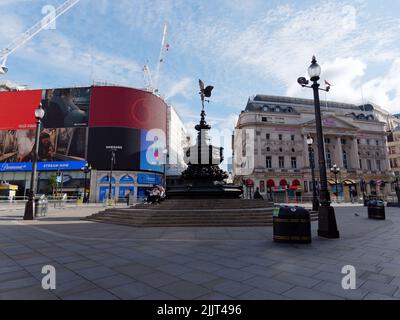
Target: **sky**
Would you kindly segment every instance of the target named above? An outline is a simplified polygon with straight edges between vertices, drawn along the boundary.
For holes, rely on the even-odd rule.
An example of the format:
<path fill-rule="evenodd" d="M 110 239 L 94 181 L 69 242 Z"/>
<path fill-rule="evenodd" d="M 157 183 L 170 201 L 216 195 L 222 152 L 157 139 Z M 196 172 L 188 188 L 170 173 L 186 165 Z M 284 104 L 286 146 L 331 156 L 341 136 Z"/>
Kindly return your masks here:
<path fill-rule="evenodd" d="M 140 88 L 146 86 L 142 70 L 146 63 L 154 76 L 160 50 L 163 26 L 167 21 L 169 49 L 160 74 L 160 93 L 178 112 L 189 128 L 198 120 L 201 108 L 198 92 L 198 78 L 215 87 L 211 101 L 206 107 L 209 122 L 216 128 L 232 131 L 240 111 L 244 109 L 249 97 L 259 94 L 312 98 L 312 90 L 301 88 L 297 83 L 297 78 L 306 75 L 313 54 L 322 66 L 321 81 L 326 80 L 333 85 L 327 99 L 358 104 L 373 102 L 394 113 L 400 113 L 400 0 L 311 1 L 247 0 L 177 0 L 173 1 L 137 0 L 81 0 L 77 5 L 56 21 L 56 28 L 43 31 L 12 55 L 8 59 L 9 73 L 1 78 L 34 88 L 88 85 L 96 81 L 105 81 Z M 0 49 L 4 47 L 21 33 L 43 18 L 42 10 L 45 5 L 59 6 L 65 0 L 0 0 Z"/>

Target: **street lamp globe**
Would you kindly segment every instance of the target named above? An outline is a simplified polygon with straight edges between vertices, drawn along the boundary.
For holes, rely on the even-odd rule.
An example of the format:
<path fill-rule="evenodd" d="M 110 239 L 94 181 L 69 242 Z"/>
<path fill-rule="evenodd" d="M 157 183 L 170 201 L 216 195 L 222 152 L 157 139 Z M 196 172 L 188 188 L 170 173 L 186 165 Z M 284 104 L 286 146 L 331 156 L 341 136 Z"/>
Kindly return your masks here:
<path fill-rule="evenodd" d="M 307 137 L 307 142 L 308 146 L 312 146 L 314 142 L 313 138 L 310 136 Z"/>
<path fill-rule="evenodd" d="M 43 118 L 45 114 L 44 108 L 43 110 L 41 105 L 40 104 L 39 109 L 38 107 L 35 111 L 35 115 L 36 119 L 40 120 L 43 119 Z"/>
<path fill-rule="evenodd" d="M 319 64 L 318 64 L 316 59 L 315 56 L 313 56 L 311 65 L 310 66 L 308 69 L 308 72 L 311 80 L 313 81 L 314 79 L 317 80 L 319 79 L 321 72 L 321 68 Z"/>

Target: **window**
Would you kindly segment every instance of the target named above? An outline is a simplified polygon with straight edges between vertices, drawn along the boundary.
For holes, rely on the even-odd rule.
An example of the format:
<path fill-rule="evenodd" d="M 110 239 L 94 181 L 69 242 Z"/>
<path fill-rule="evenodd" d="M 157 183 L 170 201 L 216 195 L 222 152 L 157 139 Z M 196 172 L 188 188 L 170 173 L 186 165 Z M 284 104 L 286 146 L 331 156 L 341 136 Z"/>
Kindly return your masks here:
<path fill-rule="evenodd" d="M 270 140 L 270 134 L 266 134 L 266 139 L 269 140 Z"/>
<path fill-rule="evenodd" d="M 283 139 L 283 135 L 281 134 L 279 134 L 279 140 L 282 141 Z"/>
<path fill-rule="evenodd" d="M 285 168 L 285 162 L 284 157 L 280 156 L 282 157 L 279 157 L 279 168 L 281 169 Z"/>
<path fill-rule="evenodd" d="M 291 135 L 291 141 L 295 141 L 295 135 Z"/>
<path fill-rule="evenodd" d="M 348 169 L 348 161 L 347 152 L 345 151 L 343 151 L 343 164 L 345 169 Z"/>
<path fill-rule="evenodd" d="M 308 189 L 309 183 L 308 181 L 304 181 L 304 192 L 307 193 L 308 193 L 309 187 Z"/>
<path fill-rule="evenodd" d="M 327 150 L 326 157 L 326 163 L 328 164 L 326 164 L 328 168 L 331 168 L 332 167 L 332 163 L 331 154 L 330 150 Z"/>
<path fill-rule="evenodd" d="M 294 148 L 292 148 L 292 152 L 295 153 L 296 152 Z"/>
<path fill-rule="evenodd" d="M 360 160 L 359 158 L 359 165 L 360 169 L 363 169 L 362 162 L 361 158 Z"/>
<path fill-rule="evenodd" d="M 379 140 L 376 140 L 376 146 L 379 146 Z"/>
<path fill-rule="evenodd" d="M 292 157 L 291 160 L 291 165 L 292 169 L 297 169 L 297 159 L 296 157 Z"/>
<path fill-rule="evenodd" d="M 270 147 L 267 147 L 267 152 L 270 152 Z"/>
<path fill-rule="evenodd" d="M 330 144 L 331 140 L 330 142 L 330 138 L 326 138 L 324 139 L 326 144 Z"/>
<path fill-rule="evenodd" d="M 272 159 L 269 155 L 267 158 L 266 156 L 266 167 L 267 169 L 271 169 L 272 167 Z"/>
<path fill-rule="evenodd" d="M 367 159 L 367 168 L 370 172 L 372 169 L 372 164 L 370 159 Z"/>
<path fill-rule="evenodd" d="M 283 149 L 281 148 L 278 150 L 281 152 L 283 152 Z"/>
<path fill-rule="evenodd" d="M 360 139 L 357 139 L 357 144 L 360 145 Z"/>
<path fill-rule="evenodd" d="M 346 143 L 346 139 L 341 139 L 341 144 L 345 145 Z"/>
<path fill-rule="evenodd" d="M 376 160 L 376 166 L 378 171 L 382 171 L 381 168 L 382 170 L 381 165 L 381 160 Z"/>
<path fill-rule="evenodd" d="M 267 122 L 267 117 L 262 117 L 262 122 Z"/>
<path fill-rule="evenodd" d="M 368 139 L 366 141 L 368 146 L 369 144 L 370 146 L 370 140 Z"/>

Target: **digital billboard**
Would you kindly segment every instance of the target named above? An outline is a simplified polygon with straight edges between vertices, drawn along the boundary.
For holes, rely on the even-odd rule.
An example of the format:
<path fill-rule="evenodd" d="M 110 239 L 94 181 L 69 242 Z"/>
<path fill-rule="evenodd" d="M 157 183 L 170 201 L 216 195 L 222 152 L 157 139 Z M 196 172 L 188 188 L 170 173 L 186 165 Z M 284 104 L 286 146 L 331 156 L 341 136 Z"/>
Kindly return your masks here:
<path fill-rule="evenodd" d="M 8 165 L 0 165 L 0 171 L 31 171 L 34 153 L 36 122 L 34 115 L 34 111 L 41 103 L 45 113 L 42 123 L 39 139 L 38 170 L 50 170 L 57 163 L 56 167 L 66 170 L 81 168 L 86 156 L 90 99 L 91 92 L 90 88 L 75 88 L 71 89 L 56 89 L 10 92 L 0 92 L 0 163 Z M 53 165 L 45 165 L 52 162 Z"/>
<path fill-rule="evenodd" d="M 42 106 L 45 111 L 45 116 L 43 119 L 43 128 L 64 128 L 87 127 L 89 120 L 89 108 L 90 104 L 91 88 L 85 88 L 46 89 L 48 90 L 43 90 Z"/>
<path fill-rule="evenodd" d="M 165 139 L 162 133 L 157 130 L 148 131 L 143 129 L 141 132 L 141 141 L 140 164 L 140 170 L 156 171 L 160 172 L 164 172 L 164 166 L 166 154 L 162 153 L 166 148 Z"/>
<path fill-rule="evenodd" d="M 114 165 L 114 170 L 136 170 L 139 168 L 140 158 L 140 129 L 110 127 L 106 127 L 104 128 L 90 128 L 88 152 L 88 161 L 92 167 L 101 170 L 109 170 L 111 166 L 111 156 L 110 147 L 114 147 L 118 149 L 115 154 L 116 159 Z"/>
<path fill-rule="evenodd" d="M 63 170 L 79 170 L 87 160 L 95 170 L 110 170 L 110 153 L 106 148 L 110 146 L 122 146 L 116 154 L 116 162 L 114 168 L 118 170 L 163 172 L 163 168 L 167 114 L 167 106 L 162 99 L 146 91 L 121 87 L 95 86 L 74 88 L 37 90 L 0 93 L 0 171 L 31 171 L 34 151 L 36 124 L 34 112 L 41 102 L 45 114 L 42 123 L 39 141 L 38 170 L 58 169 Z"/>
<path fill-rule="evenodd" d="M 123 127 L 149 130 L 156 129 L 160 129 L 166 132 L 167 105 L 158 97 L 148 92 L 131 88 L 115 87 L 93 87 L 92 92 L 91 101 L 92 107 L 90 111 L 90 116 L 89 125 L 91 128 L 96 127 Z"/>
<path fill-rule="evenodd" d="M 0 92 L 0 130 L 11 130 L 30 129 L 34 129 L 36 125 L 35 122 L 34 111 L 40 104 L 42 96 L 42 90 L 36 90 L 32 91 Z"/>

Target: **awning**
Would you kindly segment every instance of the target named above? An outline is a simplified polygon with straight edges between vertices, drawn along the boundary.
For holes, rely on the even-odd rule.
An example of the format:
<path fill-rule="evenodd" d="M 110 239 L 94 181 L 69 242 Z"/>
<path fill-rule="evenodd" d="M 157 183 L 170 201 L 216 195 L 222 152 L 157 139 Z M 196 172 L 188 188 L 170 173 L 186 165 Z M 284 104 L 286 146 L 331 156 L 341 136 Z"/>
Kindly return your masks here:
<path fill-rule="evenodd" d="M 333 185 L 337 184 L 336 183 L 336 181 L 331 179 L 329 179 L 328 182 L 328 184 Z"/>
<path fill-rule="evenodd" d="M 11 190 L 16 191 L 18 190 L 18 186 L 17 185 L 5 184 L 1 184 L 0 186 L 0 190 Z"/>
<path fill-rule="evenodd" d="M 295 191 L 302 191 L 302 190 L 301 186 L 297 185 L 292 185 L 290 188 L 290 190 Z"/>
<path fill-rule="evenodd" d="M 343 181 L 343 184 L 347 186 L 349 185 L 353 185 L 357 183 L 353 180 L 351 179 L 347 179 Z"/>
<path fill-rule="evenodd" d="M 287 190 L 287 186 L 275 186 L 273 190 L 275 192 L 282 192 Z"/>

